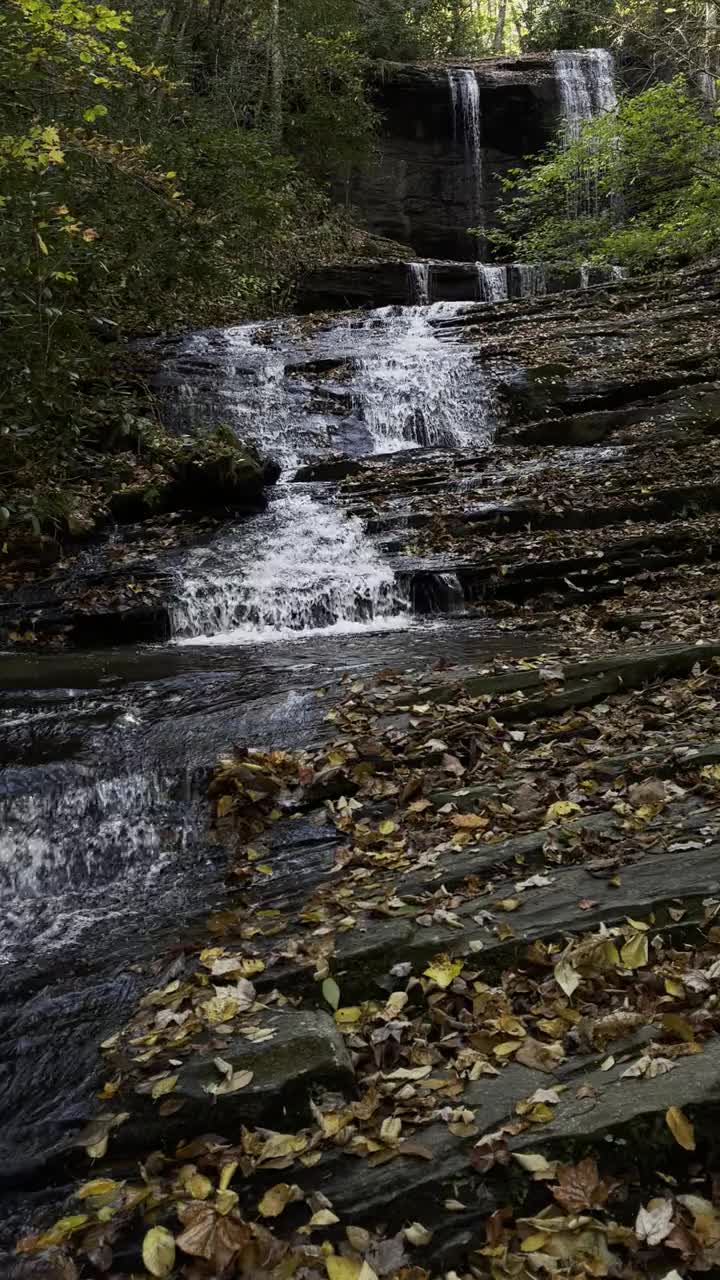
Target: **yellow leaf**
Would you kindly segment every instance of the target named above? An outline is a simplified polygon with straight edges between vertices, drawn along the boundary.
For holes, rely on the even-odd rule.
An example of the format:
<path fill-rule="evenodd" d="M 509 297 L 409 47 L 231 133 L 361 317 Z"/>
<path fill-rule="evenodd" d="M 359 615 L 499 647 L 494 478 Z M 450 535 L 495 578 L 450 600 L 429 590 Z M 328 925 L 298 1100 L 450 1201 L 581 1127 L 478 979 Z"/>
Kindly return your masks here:
<path fill-rule="evenodd" d="M 510 898 L 496 902 L 495 905 L 497 909 L 507 912 L 511 912 L 517 910 L 521 905 L 521 901 L 518 899 Z"/>
<path fill-rule="evenodd" d="M 229 795 L 223 795 L 217 800 L 216 811 L 218 818 L 224 818 L 231 812 L 234 806 L 235 798 Z"/>
<path fill-rule="evenodd" d="M 580 976 L 568 961 L 560 960 L 554 969 L 554 973 L 555 979 L 565 994 L 570 997 L 580 984 L 581 980 Z"/>
<path fill-rule="evenodd" d="M 60 1245 L 73 1233 L 85 1225 L 89 1221 L 87 1213 L 65 1217 L 57 1221 L 46 1231 L 39 1235 L 28 1237 L 17 1245 L 18 1252 L 33 1252 L 46 1248 Z"/>
<path fill-rule="evenodd" d="M 672 979 L 666 979 L 664 984 L 666 993 L 671 996 L 682 998 L 685 994 L 685 990 L 681 982 Z"/>
<path fill-rule="evenodd" d="M 104 1178 L 98 1178 L 84 1184 L 74 1192 L 76 1198 L 81 1199 L 86 1199 L 105 1196 L 111 1194 L 119 1188 L 122 1184 L 110 1179 Z"/>
<path fill-rule="evenodd" d="M 358 1280 L 362 1266 L 361 1262 L 333 1254 L 326 1257 L 325 1262 L 326 1269 L 329 1280 Z"/>
<path fill-rule="evenodd" d="M 379 833 L 384 836 L 391 834 L 397 830 L 397 824 L 393 821 L 388 819 L 380 822 L 378 829 Z"/>
<path fill-rule="evenodd" d="M 298 1187 L 293 1184 L 281 1183 L 275 1185 L 266 1192 L 259 1203 L 258 1209 L 262 1217 L 277 1217 L 283 1212 L 287 1204 L 299 1198 L 301 1194 Z"/>
<path fill-rule="evenodd" d="M 39 249 L 44 256 L 48 256 L 48 249 L 46 244 L 43 238 L 40 233 L 36 231 L 36 237 L 38 244 Z"/>
<path fill-rule="evenodd" d="M 327 977 L 322 984 L 322 993 L 324 998 L 327 1002 L 334 1010 L 338 1009 L 340 997 L 340 990 L 337 983 L 332 977 Z"/>
<path fill-rule="evenodd" d="M 646 804 L 637 808 L 634 813 L 635 818 L 644 821 L 651 819 L 658 813 L 658 806 Z"/>
<path fill-rule="evenodd" d="M 335 1011 L 335 1021 L 340 1026 L 353 1024 L 361 1019 L 362 1013 L 362 1009 L 358 1006 L 352 1006 L 348 1007 L 340 1008 Z"/>
<path fill-rule="evenodd" d="M 550 823 L 555 822 L 559 819 L 570 815 L 575 812 L 579 812 L 581 807 L 577 803 L 565 800 L 560 800 L 549 806 L 545 815 L 545 822 Z"/>
<path fill-rule="evenodd" d="M 544 1156 L 540 1154 L 526 1153 L 528 1154 L 513 1153 L 513 1157 L 520 1166 L 528 1172 L 535 1174 L 548 1174 L 554 1176 L 556 1165 L 550 1164 Z"/>
<path fill-rule="evenodd" d="M 526 1253 L 536 1252 L 541 1251 L 548 1239 L 547 1235 L 543 1233 L 536 1233 L 525 1238 L 521 1244 L 521 1250 Z"/>
<path fill-rule="evenodd" d="M 433 979 L 440 988 L 446 989 L 461 972 L 463 967 L 463 960 L 451 961 L 447 955 L 443 955 L 427 967 L 423 975 Z"/>
<path fill-rule="evenodd" d="M 226 1191 L 238 1167 L 238 1161 L 226 1163 L 222 1168 L 219 1183 L 219 1191 L 223 1192 Z"/>
<path fill-rule="evenodd" d="M 240 1006 L 238 1000 L 231 996 L 220 996 L 216 995 L 202 1005 L 201 1008 L 208 1022 L 212 1025 L 226 1022 L 232 1019 L 238 1011 Z"/>
<path fill-rule="evenodd" d="M 328 1209 L 320 1209 L 313 1215 L 307 1225 L 311 1228 L 329 1227 L 338 1223 L 340 1219 Z"/>
<path fill-rule="evenodd" d="M 634 969 L 642 967 L 648 963 L 648 941 L 646 933 L 635 933 L 623 946 L 620 953 L 622 966 L 627 969 Z"/>
<path fill-rule="evenodd" d="M 671 1106 L 666 1113 L 665 1119 L 677 1143 L 684 1149 L 690 1151 L 695 1151 L 695 1141 L 694 1128 L 681 1109 L 675 1106 Z"/>
<path fill-rule="evenodd" d="M 184 1188 L 190 1197 L 195 1200 L 203 1200 L 207 1199 L 213 1189 L 213 1184 L 209 1178 L 199 1173 L 194 1173 L 185 1180 Z"/>
<path fill-rule="evenodd" d="M 152 1098 L 156 1099 L 170 1093 L 174 1089 L 177 1082 L 177 1076 L 168 1076 L 156 1082 L 152 1087 L 151 1094 Z"/>
<path fill-rule="evenodd" d="M 154 1227 L 147 1232 L 143 1240 L 142 1253 L 143 1261 L 147 1270 L 152 1276 L 162 1278 L 169 1276 L 173 1269 L 175 1261 L 175 1240 L 171 1233 L 163 1227 Z"/>
<path fill-rule="evenodd" d="M 260 863 L 256 867 L 257 871 L 266 876 L 271 876 L 273 873 L 271 865 L 266 863 Z"/>

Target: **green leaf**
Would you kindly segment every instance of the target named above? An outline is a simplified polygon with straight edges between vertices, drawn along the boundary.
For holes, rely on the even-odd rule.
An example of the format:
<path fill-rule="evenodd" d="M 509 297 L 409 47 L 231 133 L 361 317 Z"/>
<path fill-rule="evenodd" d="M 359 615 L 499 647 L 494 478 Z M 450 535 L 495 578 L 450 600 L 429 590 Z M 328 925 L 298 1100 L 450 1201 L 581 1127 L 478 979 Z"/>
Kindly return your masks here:
<path fill-rule="evenodd" d="M 333 1009 L 337 1011 L 340 1001 L 340 990 L 337 983 L 332 977 L 327 977 L 322 984 L 322 993 L 324 998 Z"/>

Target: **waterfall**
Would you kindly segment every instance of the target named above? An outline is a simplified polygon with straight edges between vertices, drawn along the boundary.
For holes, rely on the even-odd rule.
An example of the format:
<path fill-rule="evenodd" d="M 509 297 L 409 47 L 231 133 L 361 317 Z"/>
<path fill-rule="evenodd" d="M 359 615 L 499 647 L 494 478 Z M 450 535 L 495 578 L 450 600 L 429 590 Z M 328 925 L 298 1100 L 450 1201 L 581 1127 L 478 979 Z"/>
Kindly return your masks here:
<path fill-rule="evenodd" d="M 466 180 L 469 176 L 470 200 L 470 221 L 477 226 L 482 221 L 482 209 L 481 204 L 482 184 L 481 116 L 479 87 L 475 70 L 452 67 L 448 69 L 448 77 L 452 111 L 453 139 L 461 137 L 464 145 Z"/>
<path fill-rule="evenodd" d="M 458 304 L 435 304 L 429 312 L 409 310 L 399 313 L 389 308 L 372 313 L 357 336 L 355 364 L 357 373 L 352 390 L 355 413 L 370 435 L 370 451 L 381 452 L 430 446 L 461 447 L 488 441 L 487 402 L 481 375 L 468 348 L 439 341 L 430 322 L 435 309 L 444 311 Z"/>
<path fill-rule="evenodd" d="M 579 137 L 583 123 L 595 116 L 607 113 L 615 108 L 617 99 L 614 82 L 614 61 L 609 51 L 602 49 L 588 49 L 583 51 L 563 52 L 555 55 L 555 71 L 562 117 L 562 140 L 567 146 Z"/>
<path fill-rule="evenodd" d="M 431 301 L 431 264 L 423 262 L 408 263 L 408 278 L 410 302 L 417 305 L 428 305 Z"/>
<path fill-rule="evenodd" d="M 176 353 L 176 369 L 192 380 L 179 405 L 206 406 L 206 423 L 213 423 L 212 412 L 289 467 L 338 453 L 367 455 L 425 447 L 486 446 L 491 438 L 488 391 L 471 347 L 443 335 L 435 321 L 464 306 L 461 302 L 425 306 L 388 307 L 348 318 L 342 316 L 299 336 L 278 322 L 205 336 L 200 360 L 195 337 Z M 383 629 L 408 625 L 409 602 L 385 559 L 357 516 L 348 516 L 324 495 L 301 484 L 279 483 L 266 511 L 193 552 L 186 562 L 172 611 L 173 637 L 180 642 L 251 643 L 313 633 Z M 214 398 L 204 400 L 200 391 L 210 367 Z M 180 396 L 185 387 L 171 381 L 172 394 Z"/>
<path fill-rule="evenodd" d="M 288 638 L 301 632 L 346 632 L 404 626 L 409 605 L 395 581 L 393 572 L 365 534 L 362 521 L 317 498 L 297 485 L 278 492 L 268 512 L 254 520 L 243 534 L 230 534 L 220 543 L 197 552 L 185 576 L 172 613 L 173 634 L 179 641 L 214 643 L 251 643 Z"/>
<path fill-rule="evenodd" d="M 481 300 L 496 303 L 508 300 L 508 281 L 507 268 L 501 265 L 497 266 L 477 262 L 478 282 L 478 295 Z"/>

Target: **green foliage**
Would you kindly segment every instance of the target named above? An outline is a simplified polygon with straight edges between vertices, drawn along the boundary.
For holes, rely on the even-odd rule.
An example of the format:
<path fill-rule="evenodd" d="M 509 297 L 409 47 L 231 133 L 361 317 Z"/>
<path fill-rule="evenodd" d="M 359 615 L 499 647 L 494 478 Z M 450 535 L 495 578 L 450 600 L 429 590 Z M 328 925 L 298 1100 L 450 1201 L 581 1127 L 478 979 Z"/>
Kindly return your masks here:
<path fill-rule="evenodd" d="M 526 260 L 612 262 L 638 269 L 670 261 L 686 262 L 718 250 L 720 244 L 720 126 L 716 114 L 708 114 L 680 78 L 620 102 L 617 111 L 584 124 L 579 139 L 565 148 L 555 144 L 531 170 L 511 175 L 505 186 L 513 198 L 505 208 L 495 240 L 500 250 Z"/>
<path fill-rule="evenodd" d="M 0 423 L 5 445 L 0 470 L 0 504 L 10 520 L 63 519 L 93 468 L 90 450 L 118 434 L 118 424 L 145 398 L 140 379 L 120 381 L 113 372 L 106 334 L 233 320 L 279 306 L 297 269 L 343 250 L 351 233 L 330 203 L 324 182 L 340 178 L 371 146 L 373 119 L 364 99 L 359 48 L 342 0 L 289 0 L 280 7 L 281 23 L 272 29 L 264 0 L 166 0 L 134 0 L 122 11 L 84 0 L 8 0 L 0 16 L 0 75 L 5 89 L 0 137 L 0 357 L 4 371 Z M 282 77 L 280 101 L 272 103 L 267 67 L 276 45 Z M 280 137 L 271 125 L 280 106 Z"/>

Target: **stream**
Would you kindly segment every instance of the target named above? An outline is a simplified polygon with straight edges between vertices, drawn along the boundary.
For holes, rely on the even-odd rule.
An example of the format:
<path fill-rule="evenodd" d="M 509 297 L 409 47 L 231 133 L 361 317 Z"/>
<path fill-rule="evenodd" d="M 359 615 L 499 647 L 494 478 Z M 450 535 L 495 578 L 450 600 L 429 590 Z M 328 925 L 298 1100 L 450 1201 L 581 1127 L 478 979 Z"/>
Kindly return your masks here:
<path fill-rule="evenodd" d="M 234 742 L 264 747 L 305 745 L 323 739 L 326 697 L 348 671 L 361 675 L 393 665 L 413 669 L 443 657 L 473 662 L 512 645 L 506 635 L 465 614 L 447 582 L 445 612 L 418 617 L 398 574 L 387 533 L 368 534 L 361 512 L 342 506 L 333 483 L 292 480 L 298 467 L 342 450 L 348 456 L 392 454 L 399 460 L 460 448 L 479 455 L 492 447 L 492 395 L 470 353 L 437 326 L 456 306 L 435 304 L 340 318 L 320 330 L 299 335 L 294 320 L 192 336 L 173 346 L 163 365 L 168 414 L 187 425 L 221 418 L 279 460 L 284 470 L 265 513 L 231 526 L 183 561 L 173 613 L 173 637 L 167 645 L 3 658 L 0 863 L 0 976 L 1 1024 L 3 1239 L 7 1244 L 37 1205 L 58 1200 L 71 1169 L 67 1138 L 89 1119 L 98 1082 L 97 1042 L 127 1017 L 143 986 L 137 963 L 166 954 L 228 898 L 224 851 L 210 842 L 205 797 L 208 769 Z M 402 528 L 402 510 L 395 509 L 388 523 Z"/>
<path fill-rule="evenodd" d="M 140 964 L 158 956 L 155 980 L 170 973 L 180 940 L 193 935 L 212 909 L 230 900 L 223 849 L 210 841 L 205 797 L 209 768 L 233 744 L 292 747 L 322 741 L 327 700 L 348 671 L 361 676 L 394 664 L 410 671 L 442 658 L 462 664 L 543 644 L 492 629 L 478 612 L 467 615 L 452 574 L 437 573 L 438 609 L 417 611 L 398 550 L 405 518 L 401 500 L 392 499 L 381 521 L 369 528 L 360 499 L 342 499 L 332 480 L 295 478 L 297 471 L 341 454 L 348 459 L 391 456 L 399 470 L 410 459 L 456 451 L 485 462 L 492 447 L 497 408 L 481 364 L 446 324 L 473 303 L 428 303 L 428 279 L 421 269 L 413 272 L 415 304 L 311 320 L 294 317 L 159 341 L 159 390 L 168 420 L 183 432 L 222 423 L 278 461 L 283 471 L 265 513 L 227 527 L 182 560 L 172 611 L 173 636 L 167 645 L 1 658 L 3 735 L 0 744 L 0 1109 L 0 1246 L 8 1247 L 38 1207 L 58 1205 L 75 1175 L 73 1137 L 95 1112 L 100 1076 L 96 1044 L 125 1021 L 148 979 Z M 464 129 L 472 203 L 477 199 L 480 123 L 472 72 L 454 72 L 450 80 L 456 127 Z M 565 106 L 567 126 L 600 108 L 571 59 L 567 64 Z M 480 296 L 496 302 L 508 295 L 503 269 L 479 264 Z M 537 268 L 528 268 L 525 293 L 541 293 Z"/>

